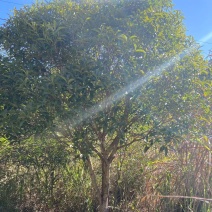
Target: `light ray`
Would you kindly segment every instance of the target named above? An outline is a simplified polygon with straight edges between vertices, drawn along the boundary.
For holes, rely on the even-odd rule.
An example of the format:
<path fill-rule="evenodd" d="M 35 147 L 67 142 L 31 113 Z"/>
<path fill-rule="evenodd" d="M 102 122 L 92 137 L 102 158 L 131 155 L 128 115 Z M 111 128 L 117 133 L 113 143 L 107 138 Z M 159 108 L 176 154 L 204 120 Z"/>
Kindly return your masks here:
<path fill-rule="evenodd" d="M 197 44 L 193 44 L 188 48 L 173 57 L 166 62 L 161 65 L 153 71 L 149 71 L 146 75 L 142 77 L 125 87 L 121 89 L 107 98 L 90 108 L 86 109 L 82 112 L 79 112 L 79 115 L 78 115 L 71 120 L 70 121 L 70 128 L 73 128 L 81 123 L 87 119 L 90 118 L 95 115 L 101 111 L 105 110 L 107 107 L 118 101 L 126 95 L 134 91 L 138 88 L 145 84 L 145 83 L 149 81 L 154 77 L 159 76 L 168 68 L 178 62 L 187 55 L 188 55 L 195 49 L 200 46 Z M 210 33 L 201 39 L 199 43 L 209 41 L 212 37 L 212 32 L 210 32 Z"/>
<path fill-rule="evenodd" d="M 212 32 L 209 33 L 204 37 L 198 41 L 198 43 L 203 44 L 208 41 L 212 38 Z"/>

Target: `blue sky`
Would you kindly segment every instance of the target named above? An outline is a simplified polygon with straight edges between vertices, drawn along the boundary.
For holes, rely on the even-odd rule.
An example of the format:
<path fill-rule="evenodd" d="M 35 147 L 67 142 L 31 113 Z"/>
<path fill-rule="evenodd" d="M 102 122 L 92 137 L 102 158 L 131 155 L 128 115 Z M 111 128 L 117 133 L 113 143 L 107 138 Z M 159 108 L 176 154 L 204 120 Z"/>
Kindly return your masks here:
<path fill-rule="evenodd" d="M 175 9 L 179 10 L 183 13 L 184 19 L 185 17 L 184 23 L 186 27 L 188 35 L 192 35 L 195 39 L 196 41 L 200 41 L 207 35 L 212 32 L 212 0 L 173 0 L 174 6 L 175 4 Z M 30 4 L 35 1 L 33 0 L 0 0 L 0 25 L 5 22 L 1 19 L 6 19 L 13 9 L 15 6 L 17 10 L 18 9 L 24 5 L 26 4 Z M 212 39 L 208 40 L 206 41 L 208 42 L 201 43 L 204 56 L 208 55 L 210 49 L 212 49 Z"/>
<path fill-rule="evenodd" d="M 175 9 L 176 9 L 180 10 L 183 14 L 184 18 L 184 23 L 186 27 L 188 35 L 192 35 L 195 39 L 197 41 L 202 41 L 202 39 L 210 33 L 212 33 L 212 0 L 172 0 L 175 5 Z M 202 50 L 204 55 L 208 55 L 210 49 L 211 50 L 212 48 L 212 38 L 200 44 L 202 45 Z"/>

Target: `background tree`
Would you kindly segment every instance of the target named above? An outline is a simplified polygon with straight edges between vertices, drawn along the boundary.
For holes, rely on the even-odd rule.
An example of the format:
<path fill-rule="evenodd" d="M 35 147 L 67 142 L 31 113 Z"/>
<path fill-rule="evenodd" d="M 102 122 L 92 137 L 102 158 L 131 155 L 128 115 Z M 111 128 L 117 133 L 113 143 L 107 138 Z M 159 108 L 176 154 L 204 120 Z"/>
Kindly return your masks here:
<path fill-rule="evenodd" d="M 108 210 L 110 166 L 118 151 L 136 142 L 142 142 L 146 144 L 145 151 L 156 142 L 161 142 L 160 151 L 168 152 L 168 144 L 174 141 L 187 130 L 191 119 L 190 112 L 197 97 L 194 82 L 200 71 L 205 69 L 207 65 L 200 55 L 200 51 L 190 48 L 194 43 L 191 38 L 186 37 L 181 14 L 173 10 L 171 1 L 167 0 L 131 1 L 106 2 L 84 1 L 79 3 L 68 1 L 53 1 L 49 3 L 41 3 L 26 7 L 14 13 L 0 30 L 0 44 L 3 50 L 1 54 L 0 79 L 0 100 L 2 104 L 0 110 L 1 124 L 0 129 L 1 136 L 6 138 L 13 142 L 19 142 L 33 135 L 38 136 L 42 133 L 59 141 L 73 146 L 76 154 L 80 154 L 88 167 L 93 186 L 100 206 L 99 211 Z M 95 155 L 100 159 L 102 170 L 101 174 L 102 178 L 100 187 L 91 160 Z M 188 48 L 186 56 L 179 59 L 179 53 Z M 154 74 L 163 72 L 161 77 Z"/>

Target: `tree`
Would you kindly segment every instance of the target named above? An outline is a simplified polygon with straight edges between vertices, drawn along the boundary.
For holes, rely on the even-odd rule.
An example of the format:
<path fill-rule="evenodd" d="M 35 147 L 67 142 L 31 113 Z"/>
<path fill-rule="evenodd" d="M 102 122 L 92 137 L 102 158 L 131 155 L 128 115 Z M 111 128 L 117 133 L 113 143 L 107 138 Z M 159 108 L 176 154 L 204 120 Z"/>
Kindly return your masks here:
<path fill-rule="evenodd" d="M 110 166 L 116 154 L 120 149 L 125 148 L 136 142 L 144 143 L 146 152 L 156 141 L 161 143 L 160 151 L 167 153 L 167 146 L 188 129 L 190 117 L 188 112 L 191 111 L 195 92 L 194 81 L 200 71 L 204 69 L 206 65 L 198 50 L 189 48 L 195 43 L 192 39 L 186 36 L 181 15 L 178 11 L 174 11 L 170 0 L 138 0 L 110 2 L 92 1 L 72 2 L 67 0 L 61 1 L 55 1 L 48 3 L 39 3 L 16 11 L 0 29 L 1 58 L 0 75 L 0 100 L 1 136 L 6 138 L 13 142 L 19 142 L 31 136 L 45 133 L 61 142 L 72 145 L 76 153 L 81 155 L 88 167 L 93 187 L 99 203 L 99 211 L 104 211 L 108 209 Z M 102 181 L 99 187 L 92 164 L 92 158 L 95 154 L 100 159 L 102 168 Z M 188 50 L 186 56 L 179 55 L 184 49 Z M 156 73 L 161 73 L 159 77 Z"/>

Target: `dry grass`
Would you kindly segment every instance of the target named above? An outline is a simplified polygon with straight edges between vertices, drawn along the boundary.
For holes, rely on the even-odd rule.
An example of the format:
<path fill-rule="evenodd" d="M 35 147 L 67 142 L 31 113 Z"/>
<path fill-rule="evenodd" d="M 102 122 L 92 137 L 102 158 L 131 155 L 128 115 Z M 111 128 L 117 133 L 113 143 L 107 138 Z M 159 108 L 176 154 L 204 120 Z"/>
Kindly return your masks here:
<path fill-rule="evenodd" d="M 167 156 L 158 152 L 157 145 L 144 154 L 142 146 L 131 146 L 127 151 L 123 151 L 118 153 L 111 168 L 110 207 L 111 211 L 119 211 L 128 212 L 132 211 L 147 212 L 153 212 L 162 211 L 166 212 L 200 211 L 207 212 L 212 210 L 212 193 L 211 182 L 212 178 L 211 169 L 211 153 L 209 147 L 203 142 L 202 144 L 185 141 L 178 145 L 173 145 Z M 72 211 L 96 211 L 96 203 L 95 198 L 92 193 L 89 176 L 81 161 L 72 162 L 64 158 L 65 166 L 55 165 L 54 173 L 56 177 L 53 188 L 51 186 L 51 170 L 46 166 L 42 169 L 38 169 L 39 163 L 34 167 L 31 160 L 26 160 L 26 157 L 18 158 L 14 155 L 10 155 L 13 151 L 11 150 L 5 154 L 1 153 L 1 167 L 0 174 L 1 180 L 0 191 L 0 207 L 5 209 L 6 212 L 21 211 L 39 211 L 43 212 Z M 98 162 L 95 163 L 95 157 L 94 162 L 97 174 L 100 178 L 101 173 Z M 61 153 L 55 152 L 56 155 L 64 154 L 63 149 Z M 36 156 L 31 151 L 31 159 Z M 1 208 L 0 211 L 5 211 Z"/>

